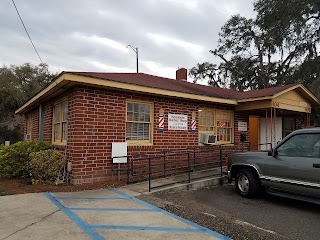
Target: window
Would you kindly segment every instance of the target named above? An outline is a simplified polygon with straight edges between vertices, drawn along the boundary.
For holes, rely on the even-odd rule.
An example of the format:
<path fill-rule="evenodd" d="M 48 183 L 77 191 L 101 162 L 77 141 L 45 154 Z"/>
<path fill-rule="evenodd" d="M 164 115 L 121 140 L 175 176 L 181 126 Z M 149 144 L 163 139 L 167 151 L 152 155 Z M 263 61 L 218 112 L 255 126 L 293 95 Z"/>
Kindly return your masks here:
<path fill-rule="evenodd" d="M 68 102 L 66 101 L 62 101 L 62 102 L 55 104 L 53 110 L 53 143 L 60 144 L 66 143 L 67 141 L 67 128 L 68 106 Z"/>
<path fill-rule="evenodd" d="M 216 111 L 216 115 L 217 131 L 217 137 L 218 141 L 226 142 L 230 142 L 232 141 L 232 137 L 233 113 L 229 111 Z"/>
<path fill-rule="evenodd" d="M 292 118 L 284 117 L 283 120 L 283 131 L 282 138 L 284 138 L 288 135 L 295 130 L 296 130 L 296 123 L 294 118 Z"/>
<path fill-rule="evenodd" d="M 214 111 L 210 110 L 200 110 L 199 113 L 199 132 L 206 133 L 210 133 L 215 134 Z"/>
<path fill-rule="evenodd" d="M 30 113 L 27 117 L 27 121 L 26 132 L 26 140 L 31 140 L 32 132 L 33 123 L 32 122 L 33 118 L 32 120 L 32 116 Z"/>
<path fill-rule="evenodd" d="M 199 112 L 198 116 L 199 120 L 199 133 L 202 133 L 213 134 L 217 136 L 217 142 L 220 143 L 231 143 L 233 139 L 233 112 L 231 111 L 226 111 L 207 109 L 200 109 Z"/>
<path fill-rule="evenodd" d="M 278 156 L 299 157 L 319 158 L 320 142 L 320 134 L 298 134 L 300 135 L 295 135 L 289 139 L 280 146 L 277 148 Z"/>
<path fill-rule="evenodd" d="M 152 144 L 153 114 L 153 104 L 148 102 L 132 101 L 127 101 L 126 122 L 126 140 L 130 143 L 140 145 L 148 144 Z"/>

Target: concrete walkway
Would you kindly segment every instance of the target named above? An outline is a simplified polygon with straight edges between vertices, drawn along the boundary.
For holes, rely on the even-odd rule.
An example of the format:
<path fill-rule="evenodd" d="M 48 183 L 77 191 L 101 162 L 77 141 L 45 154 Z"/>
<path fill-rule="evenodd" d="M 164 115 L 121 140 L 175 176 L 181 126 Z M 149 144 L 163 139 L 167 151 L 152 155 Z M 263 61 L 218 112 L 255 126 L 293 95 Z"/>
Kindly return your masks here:
<path fill-rule="evenodd" d="M 156 239 L 154 240 L 167 239 L 183 240 L 190 239 L 208 240 L 211 239 L 228 239 L 220 234 L 195 224 L 140 200 L 132 196 L 140 194 L 127 189 L 123 188 L 122 189 L 96 190 L 68 193 L 62 193 L 26 194 L 0 197 L 0 240 L 6 239 L 10 240 L 19 239 L 78 239 L 76 240 L 89 239 L 99 240 L 102 239 Z"/>

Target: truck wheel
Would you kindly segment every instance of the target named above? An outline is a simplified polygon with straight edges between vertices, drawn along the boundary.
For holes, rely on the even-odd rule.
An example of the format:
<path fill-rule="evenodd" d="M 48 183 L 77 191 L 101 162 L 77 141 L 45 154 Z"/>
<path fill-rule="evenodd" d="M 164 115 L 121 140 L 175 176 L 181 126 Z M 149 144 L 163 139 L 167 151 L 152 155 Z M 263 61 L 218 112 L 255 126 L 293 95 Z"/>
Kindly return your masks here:
<path fill-rule="evenodd" d="M 255 173 L 251 170 L 247 169 L 242 169 L 238 171 L 235 183 L 235 185 L 238 191 L 241 196 L 249 198 L 253 198 L 257 196 L 260 191 L 260 182 L 258 178 Z"/>

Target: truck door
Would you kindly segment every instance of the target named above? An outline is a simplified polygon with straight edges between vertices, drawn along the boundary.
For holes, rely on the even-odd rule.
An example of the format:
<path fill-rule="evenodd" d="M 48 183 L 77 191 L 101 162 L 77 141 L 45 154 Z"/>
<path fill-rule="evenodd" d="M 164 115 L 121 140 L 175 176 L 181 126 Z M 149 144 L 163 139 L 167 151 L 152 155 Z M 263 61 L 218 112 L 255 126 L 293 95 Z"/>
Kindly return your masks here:
<path fill-rule="evenodd" d="M 269 156 L 265 164 L 265 177 L 269 185 L 272 187 L 303 194 L 315 196 L 320 198 L 320 133 L 302 133 L 294 135 L 275 149 L 273 156 Z"/>

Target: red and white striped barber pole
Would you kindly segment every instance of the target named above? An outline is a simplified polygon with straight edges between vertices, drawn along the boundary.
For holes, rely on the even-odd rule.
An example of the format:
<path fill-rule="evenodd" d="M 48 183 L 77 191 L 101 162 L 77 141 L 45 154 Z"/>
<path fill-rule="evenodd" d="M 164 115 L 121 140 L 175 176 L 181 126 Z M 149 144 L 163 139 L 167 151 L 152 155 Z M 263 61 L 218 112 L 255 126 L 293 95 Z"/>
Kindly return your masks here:
<path fill-rule="evenodd" d="M 164 111 L 165 110 L 161 109 L 159 111 L 159 116 L 158 125 L 159 131 L 163 131 L 164 129 L 164 121 L 165 123 L 164 115 Z"/>
<path fill-rule="evenodd" d="M 195 132 L 196 130 L 196 124 L 197 126 L 196 118 L 196 114 L 194 111 L 192 114 L 191 128 L 192 132 Z"/>

